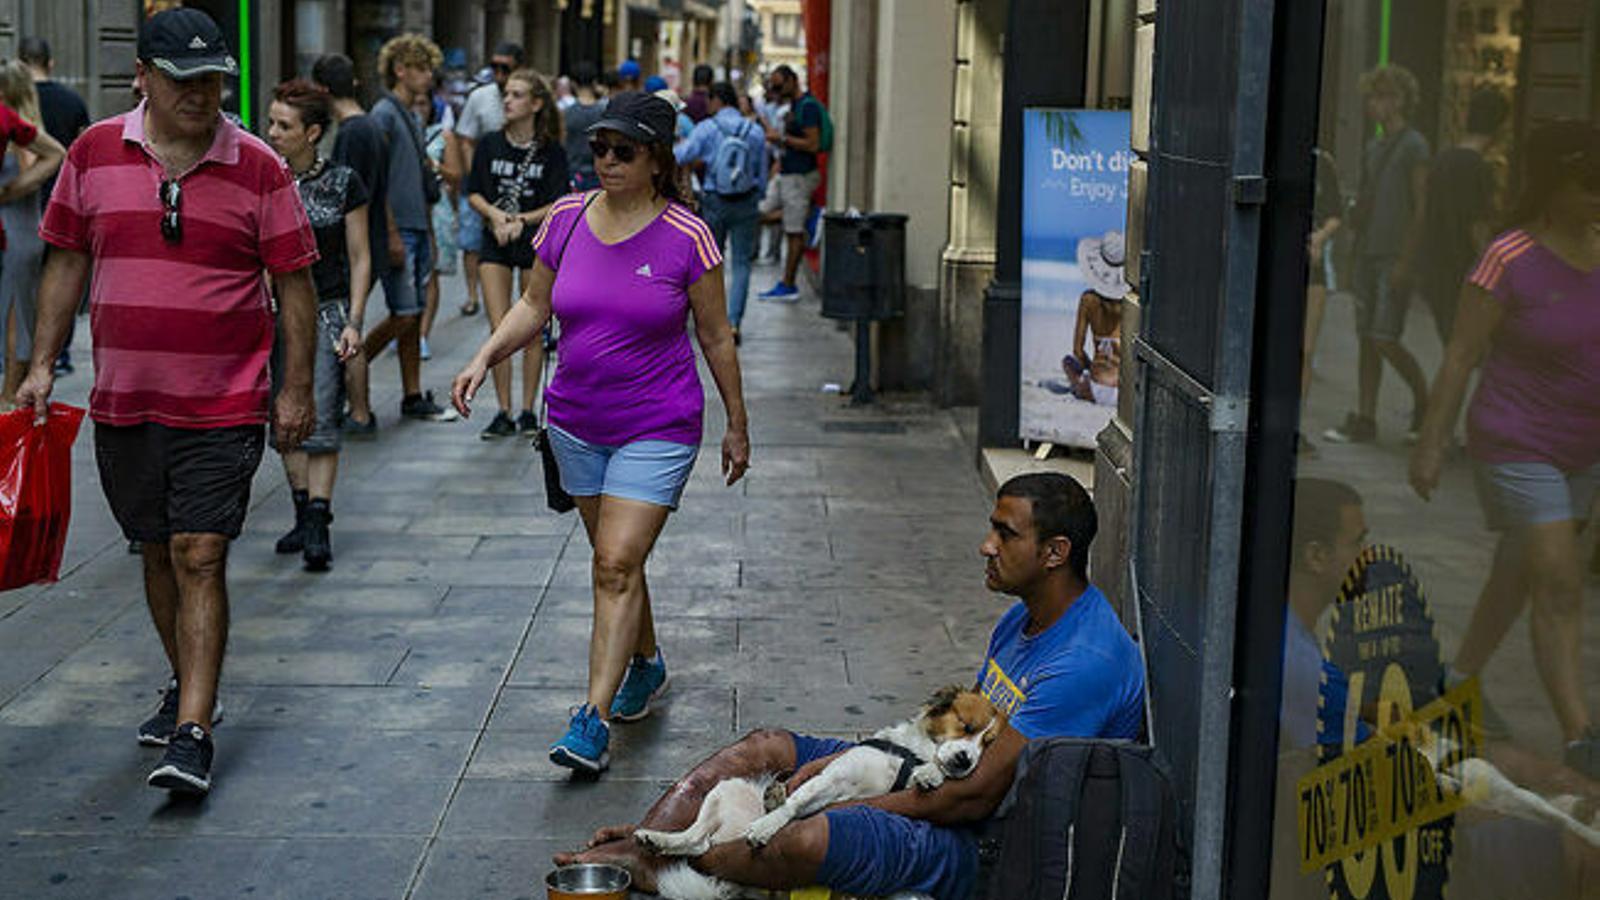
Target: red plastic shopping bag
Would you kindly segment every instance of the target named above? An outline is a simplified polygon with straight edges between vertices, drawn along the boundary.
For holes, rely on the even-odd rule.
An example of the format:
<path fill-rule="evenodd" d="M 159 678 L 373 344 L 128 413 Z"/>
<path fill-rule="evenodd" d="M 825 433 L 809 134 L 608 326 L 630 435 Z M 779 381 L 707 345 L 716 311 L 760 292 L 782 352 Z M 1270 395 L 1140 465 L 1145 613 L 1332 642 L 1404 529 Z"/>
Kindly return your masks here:
<path fill-rule="evenodd" d="M 85 412 L 79 408 L 53 402 L 46 422 L 36 427 L 32 408 L 18 409 L 0 416 L 0 591 L 44 581 L 53 583 L 58 577 L 71 511 L 71 448 Z"/>

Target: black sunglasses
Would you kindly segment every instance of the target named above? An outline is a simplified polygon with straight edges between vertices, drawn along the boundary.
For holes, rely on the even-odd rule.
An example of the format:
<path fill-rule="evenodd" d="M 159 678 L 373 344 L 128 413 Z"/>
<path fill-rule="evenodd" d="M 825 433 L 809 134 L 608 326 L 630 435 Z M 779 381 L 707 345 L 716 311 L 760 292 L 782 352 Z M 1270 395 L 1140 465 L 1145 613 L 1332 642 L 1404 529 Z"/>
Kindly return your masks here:
<path fill-rule="evenodd" d="M 589 147 L 595 160 L 605 159 L 609 155 L 614 154 L 618 162 L 625 164 L 632 163 L 640 151 L 639 145 L 631 143 L 612 143 L 596 138 L 589 141 Z"/>
<path fill-rule="evenodd" d="M 182 228 L 179 216 L 179 208 L 181 200 L 181 187 L 177 180 L 162 179 L 158 189 L 158 195 L 164 210 L 160 222 L 160 228 L 163 238 L 170 242 L 178 242 L 182 236 Z"/>
<path fill-rule="evenodd" d="M 514 67 L 510 64 L 504 63 L 493 63 L 492 67 L 495 72 L 502 74 L 508 74 L 513 71 Z"/>

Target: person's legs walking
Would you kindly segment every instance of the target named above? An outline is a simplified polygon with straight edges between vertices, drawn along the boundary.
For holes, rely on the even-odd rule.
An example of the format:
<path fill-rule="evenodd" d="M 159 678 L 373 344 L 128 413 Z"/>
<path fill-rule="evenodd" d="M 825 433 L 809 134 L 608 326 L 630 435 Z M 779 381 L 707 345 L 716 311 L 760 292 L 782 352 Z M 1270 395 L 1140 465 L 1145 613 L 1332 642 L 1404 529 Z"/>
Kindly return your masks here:
<path fill-rule="evenodd" d="M 1567 741 L 1575 741 L 1584 736 L 1592 724 L 1583 686 L 1582 650 L 1583 614 L 1583 582 L 1579 560 L 1576 521 L 1539 523 L 1529 528 L 1525 545 L 1525 568 L 1532 609 L 1530 624 L 1536 666 Z"/>
<path fill-rule="evenodd" d="M 512 271 L 508 266 L 497 263 L 481 262 L 480 267 L 480 278 L 489 329 L 491 333 L 498 327 L 511 308 Z M 493 366 L 492 375 L 500 415 L 510 418 L 512 397 L 512 359 L 508 358 Z"/>
<path fill-rule="evenodd" d="M 760 221 L 760 215 L 757 198 L 752 197 L 741 202 L 729 217 L 728 229 L 729 251 L 725 258 L 730 260 L 731 280 L 728 291 L 729 317 L 737 336 L 741 330 L 743 317 L 747 304 L 755 247 Z"/>
<path fill-rule="evenodd" d="M 639 645 L 644 617 L 645 587 L 643 566 L 665 523 L 671 509 L 659 505 L 606 495 L 601 501 L 595 538 L 592 571 L 595 619 L 590 646 L 588 703 L 608 712 L 631 657 Z"/>
<path fill-rule="evenodd" d="M 225 581 L 228 538 L 214 534 L 179 533 L 173 535 L 170 554 L 171 570 L 178 587 L 179 600 L 176 618 L 176 637 L 179 660 L 180 697 L 178 719 L 180 723 L 192 722 L 209 731 L 228 632 L 228 602 Z"/>

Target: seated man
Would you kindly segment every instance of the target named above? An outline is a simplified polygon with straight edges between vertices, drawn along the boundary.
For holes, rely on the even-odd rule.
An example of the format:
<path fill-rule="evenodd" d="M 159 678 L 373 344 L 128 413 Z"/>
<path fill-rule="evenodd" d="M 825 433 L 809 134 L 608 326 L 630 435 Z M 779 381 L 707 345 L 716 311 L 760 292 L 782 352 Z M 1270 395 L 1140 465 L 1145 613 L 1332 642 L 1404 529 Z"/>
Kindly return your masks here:
<path fill-rule="evenodd" d="M 1096 512 L 1086 491 L 1066 475 L 1040 473 L 1015 477 L 1001 487 L 980 552 L 986 562 L 986 586 L 1021 599 L 1000 618 L 976 683 L 1009 716 L 1013 727 L 990 746 L 973 775 L 926 792 L 906 790 L 792 822 L 759 851 L 739 841 L 718 845 L 691 863 L 702 872 L 754 887 L 778 890 L 821 884 L 846 893 L 871 897 L 916 890 L 942 900 L 962 900 L 972 894 L 977 872 L 976 842 L 965 827 L 987 818 L 1005 797 L 1025 740 L 1061 736 L 1135 739 L 1142 729 L 1144 675 L 1139 652 L 1104 596 L 1087 581 L 1088 550 L 1097 528 Z M 772 772 L 793 773 L 790 790 L 851 745 L 777 730 L 757 731 L 708 758 L 675 785 L 646 813 L 642 827 L 674 831 L 691 824 L 706 793 L 723 779 Z M 583 853 L 557 855 L 556 864 L 610 861 L 632 871 L 636 890 L 655 891 L 655 867 L 665 861 L 642 852 L 630 837 L 638 825 L 600 829 Z"/>

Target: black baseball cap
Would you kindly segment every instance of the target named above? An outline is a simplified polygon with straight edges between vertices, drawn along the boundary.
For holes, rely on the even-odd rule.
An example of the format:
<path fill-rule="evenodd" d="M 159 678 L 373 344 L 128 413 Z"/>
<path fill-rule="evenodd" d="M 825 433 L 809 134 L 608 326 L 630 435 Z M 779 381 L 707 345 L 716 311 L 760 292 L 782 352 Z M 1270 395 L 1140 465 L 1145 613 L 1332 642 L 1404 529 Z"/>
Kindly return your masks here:
<path fill-rule="evenodd" d="M 586 129 L 590 135 L 602 130 L 613 130 L 642 143 L 671 143 L 674 138 L 677 114 L 671 102 L 653 94 L 636 91 L 628 91 L 612 95 L 608 100 L 602 118 Z"/>
<path fill-rule="evenodd" d="M 137 56 L 176 80 L 188 80 L 206 73 L 238 74 L 238 65 L 228 50 L 222 31 L 211 17 L 201 10 L 190 8 L 175 8 L 158 13 L 146 22 L 140 32 L 137 49 Z"/>

